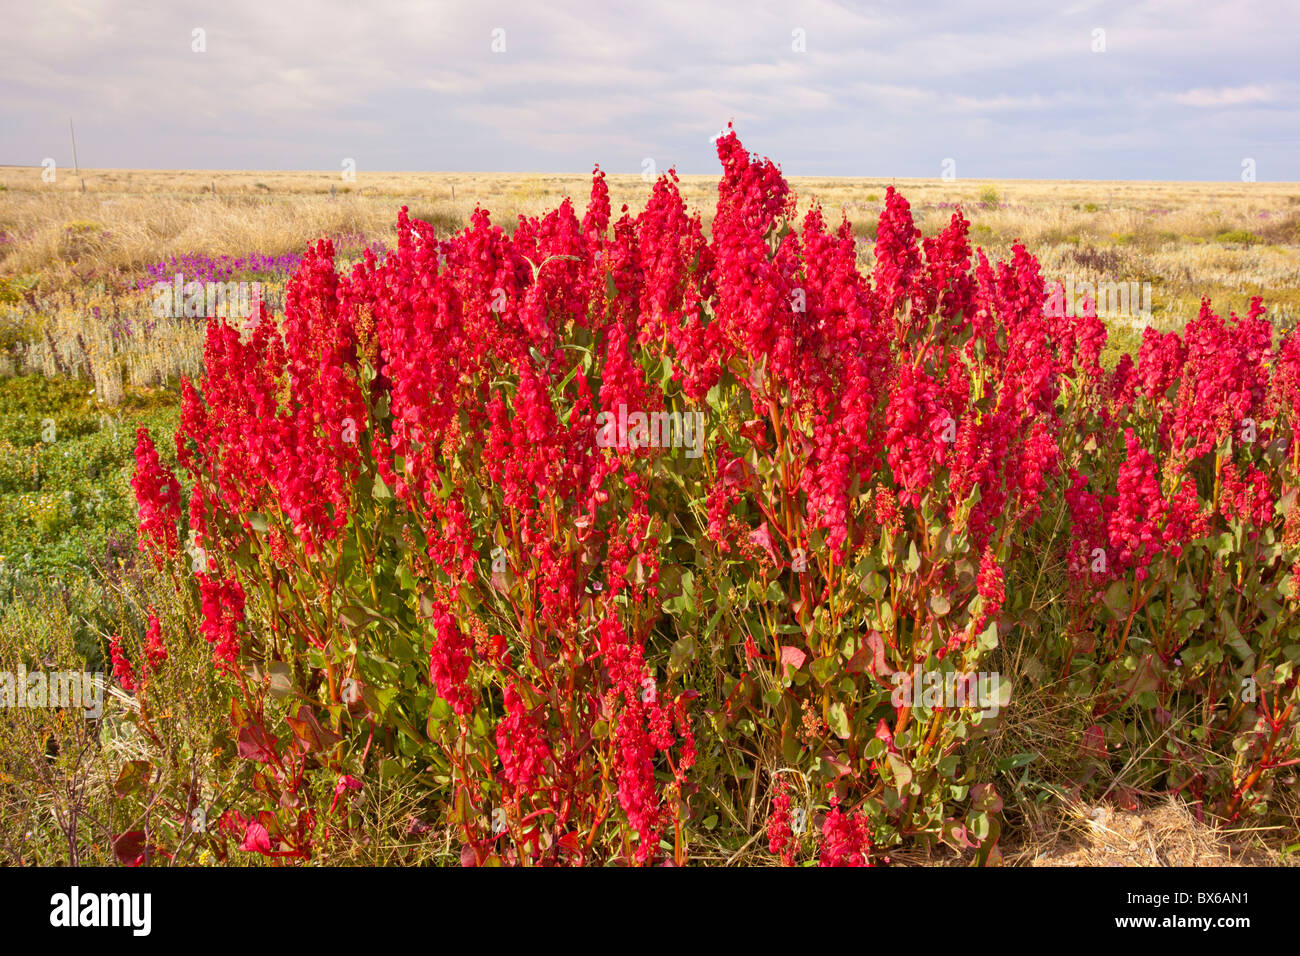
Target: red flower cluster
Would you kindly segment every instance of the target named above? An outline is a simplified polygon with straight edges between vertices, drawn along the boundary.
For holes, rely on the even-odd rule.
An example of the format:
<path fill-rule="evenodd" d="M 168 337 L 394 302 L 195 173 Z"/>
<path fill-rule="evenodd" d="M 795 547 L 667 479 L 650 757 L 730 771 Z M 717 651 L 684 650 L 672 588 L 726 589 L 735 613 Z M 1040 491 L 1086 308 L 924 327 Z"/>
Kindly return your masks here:
<path fill-rule="evenodd" d="M 241 643 L 237 626 L 243 621 L 245 596 L 243 589 L 238 580 L 234 578 L 223 580 L 201 573 L 197 576 L 201 598 L 203 636 L 213 647 L 213 660 L 222 670 L 232 671 L 237 668 Z"/>
<path fill-rule="evenodd" d="M 788 787 L 784 780 L 780 780 L 773 795 L 767 830 L 769 852 L 780 857 L 783 865 L 793 866 L 798 844 L 791 825 L 791 798 Z"/>
<path fill-rule="evenodd" d="M 120 683 L 125 691 L 134 692 L 138 686 L 132 665 L 121 645 L 121 639 L 119 635 L 113 635 L 110 640 L 110 652 L 114 678 Z"/>
<path fill-rule="evenodd" d="M 473 649 L 473 640 L 465 635 L 445 607 L 435 604 L 432 616 L 435 635 L 430 656 L 429 680 L 437 689 L 440 696 L 451 704 L 454 712 L 463 718 L 472 711 L 474 704 L 474 693 L 467 683 Z"/>
<path fill-rule="evenodd" d="M 822 831 L 822 847 L 818 865 L 825 867 L 855 867 L 870 866 L 871 837 L 868 822 L 863 814 L 857 813 L 850 816 L 843 813 L 836 799 L 832 798 L 832 806 L 823 824 Z"/>
<path fill-rule="evenodd" d="M 539 722 L 525 706 L 515 682 L 511 681 L 506 688 L 504 698 L 504 716 L 498 724 L 495 732 L 499 757 L 502 763 L 504 779 L 512 786 L 527 791 L 533 789 L 539 775 L 552 758 Z"/>
<path fill-rule="evenodd" d="M 180 503 L 181 486 L 175 474 L 162 464 L 147 429 L 140 427 L 137 432 L 137 445 L 135 451 L 136 468 L 131 483 L 137 498 L 139 521 L 139 544 L 141 551 L 151 553 L 156 567 L 160 567 L 162 561 L 177 554 L 179 546 L 177 527 L 181 512 Z"/>
<path fill-rule="evenodd" d="M 148 625 L 145 642 L 147 668 L 155 670 L 168 659 L 168 653 L 162 638 L 160 622 L 152 606 L 148 610 Z"/>

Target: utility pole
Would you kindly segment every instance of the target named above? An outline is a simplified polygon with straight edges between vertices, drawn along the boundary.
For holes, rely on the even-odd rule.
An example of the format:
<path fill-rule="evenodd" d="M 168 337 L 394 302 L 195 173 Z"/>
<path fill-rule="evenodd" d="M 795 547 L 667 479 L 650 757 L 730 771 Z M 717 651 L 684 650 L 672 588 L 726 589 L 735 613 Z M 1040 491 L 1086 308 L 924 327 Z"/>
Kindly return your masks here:
<path fill-rule="evenodd" d="M 79 175 L 79 168 L 77 160 L 77 156 L 75 142 L 75 131 L 73 127 L 73 122 L 71 116 L 69 120 L 70 131 L 72 142 L 72 147 L 74 159 L 74 176 Z"/>

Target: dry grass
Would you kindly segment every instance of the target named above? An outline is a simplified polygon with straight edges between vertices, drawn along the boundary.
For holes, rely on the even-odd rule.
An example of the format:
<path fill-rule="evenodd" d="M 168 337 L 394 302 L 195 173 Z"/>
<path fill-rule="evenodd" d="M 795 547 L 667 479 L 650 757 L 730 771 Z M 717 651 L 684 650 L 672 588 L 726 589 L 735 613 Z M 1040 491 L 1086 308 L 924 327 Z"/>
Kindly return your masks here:
<path fill-rule="evenodd" d="M 147 341 L 110 339 L 84 298 L 89 288 L 108 289 L 117 297 L 113 308 L 143 328 L 148 316 L 148 299 L 114 292 L 139 279 L 145 266 L 177 254 L 295 253 L 320 236 L 346 237 L 346 244 L 395 243 L 395 213 L 403 203 L 445 235 L 462 227 L 477 204 L 492 210 L 494 221 L 510 227 L 518 215 L 539 215 L 571 196 L 580 214 L 590 191 L 590 175 L 358 172 L 353 183 L 332 172 L 82 170 L 76 178 L 64 169 L 55 183 L 43 183 L 40 168 L 0 167 L 0 311 L 0 347 L 7 337 L 29 342 L 24 356 L 10 357 L 0 373 L 20 367 L 51 372 L 62 363 L 92 377 L 109 396 L 121 391 L 117 381 L 147 384 L 196 369 L 198 338 L 182 323 Z M 972 241 L 1002 259 L 1020 239 L 1038 256 L 1048 279 L 1105 282 L 1151 282 L 1154 325 L 1176 329 L 1196 313 L 1202 295 L 1210 296 L 1218 310 L 1244 312 L 1252 296 L 1262 295 L 1279 327 L 1300 324 L 1300 184 L 942 180 L 792 177 L 802 210 L 819 201 L 832 220 L 847 214 L 862 240 L 861 265 L 870 269 L 875 225 L 888 184 L 895 184 L 909 200 L 921 231 L 932 235 L 948 223 L 958 202 L 972 223 Z M 643 207 L 651 187 L 639 174 L 610 174 L 607 180 L 616 212 L 625 203 L 634 214 Z M 708 224 L 716 194 L 716 176 L 683 176 L 682 193 Z M 1116 347 L 1134 348 L 1136 329 L 1116 326 Z M 21 290 L 28 301 L 4 306 L 4 281 Z"/>
<path fill-rule="evenodd" d="M 336 171 L 81 170 L 78 177 L 63 169 L 55 183 L 42 182 L 40 167 L 0 166 L 0 180 L 12 193 L 79 194 L 84 180 L 87 196 L 150 195 L 190 198 L 205 194 L 215 185 L 217 195 L 277 197 L 310 195 L 393 199 L 400 198 L 467 203 L 526 203 L 534 200 L 548 207 L 562 197 L 585 198 L 590 185 L 590 173 L 554 174 L 434 172 L 357 172 L 355 181 L 344 181 Z M 1154 209 L 1203 211 L 1268 210 L 1300 204 L 1300 183 L 1279 183 L 960 179 L 948 182 L 929 178 L 817 177 L 790 176 L 789 181 L 804 200 L 815 198 L 828 208 L 881 196 L 892 183 L 916 204 L 959 201 L 974 207 L 990 189 L 998 193 L 998 203 L 1014 208 L 1022 205 L 1068 207 L 1094 204 L 1104 214 L 1113 201 L 1113 215 Z M 615 207 L 626 201 L 635 211 L 649 193 L 649 183 L 639 174 L 608 173 L 607 180 Z M 681 175 L 681 191 L 692 205 L 709 204 L 718 181 L 715 175 Z"/>
<path fill-rule="evenodd" d="M 1175 796 L 1153 797 L 1145 807 L 1130 802 L 1126 808 L 1110 803 L 1090 805 L 1065 798 L 1044 809 L 1041 827 L 1015 827 L 1001 839 L 1002 865 L 1037 867 L 1094 867 L 1291 866 L 1300 862 L 1288 843 L 1294 842 L 1295 827 L 1231 828 L 1212 821 L 1198 820 L 1187 804 Z M 779 866 L 779 860 L 767 851 L 765 831 L 760 828 L 740 849 L 704 841 L 691 847 L 693 865 Z M 930 849 L 914 846 L 891 853 L 889 864 L 903 867 L 972 865 L 973 851 L 960 853 L 943 846 Z"/>
<path fill-rule="evenodd" d="M 590 191 L 590 174 L 357 173 L 355 182 L 344 182 L 336 172 L 277 172 L 84 170 L 77 178 L 65 170 L 54 183 L 42 183 L 39 168 L 0 167 L 0 233 L 0 273 L 13 274 L 57 270 L 70 264 L 80 270 L 133 268 L 179 253 L 276 253 L 299 250 L 313 237 L 347 232 L 381 240 L 391 236 L 397 207 L 404 203 L 416 214 L 446 229 L 462 226 L 477 204 L 491 209 L 497 222 L 509 225 L 518 214 L 537 215 L 569 196 L 581 210 Z M 1047 255 L 1056 246 L 1116 245 L 1152 256 L 1159 275 L 1177 273 L 1176 259 L 1197 243 L 1211 243 L 1216 257 L 1214 281 L 1230 285 L 1243 273 L 1272 280 L 1278 271 L 1289 277 L 1300 268 L 1300 184 L 1196 183 L 898 179 L 791 177 L 803 210 L 816 200 L 836 219 L 841 210 L 869 237 L 888 185 L 896 185 L 909 200 L 924 232 L 933 233 L 947 223 L 957 202 L 972 221 L 975 241 L 997 250 L 1019 238 Z M 639 175 L 611 174 L 607 179 L 615 211 L 626 203 L 633 214 L 643 208 L 651 185 Z M 680 184 L 685 198 L 708 219 L 716 196 L 716 176 L 683 176 Z M 1261 254 L 1252 244 L 1284 246 L 1284 253 Z M 1245 241 L 1220 240 L 1225 234 Z M 996 192 L 997 203 L 983 201 Z"/>
<path fill-rule="evenodd" d="M 1175 796 L 1153 797 L 1144 807 L 1130 802 L 1126 808 L 1109 802 L 1091 805 L 1073 800 L 1060 800 L 1044 813 L 1045 828 L 1017 827 L 1001 840 L 1002 865 L 1038 867 L 1102 867 L 1285 866 L 1297 863 L 1284 828 L 1230 828 L 1217 823 L 1197 819 L 1187 804 Z M 892 863 L 904 866 L 963 866 L 972 863 L 972 853 L 959 854 L 942 847 L 936 850 L 910 849 L 894 854 Z M 1296 829 L 1289 828 L 1291 842 Z"/>
<path fill-rule="evenodd" d="M 153 316 L 147 294 L 94 290 L 83 293 L 55 291 L 39 299 L 40 324 L 34 333 L 18 341 L 8 353 L 0 352 L 0 374 L 38 373 L 48 376 L 63 375 L 85 379 L 94 385 L 96 395 L 108 406 L 118 405 L 124 395 L 124 386 L 147 387 L 162 385 L 182 375 L 197 379 L 200 373 L 206 328 L 202 320 Z M 23 322 L 20 315 L 5 322 L 5 315 L 17 311 L 0 306 L 0 329 Z M 281 297 L 278 287 L 269 294 Z"/>
<path fill-rule="evenodd" d="M 1196 819 L 1186 803 L 1171 795 L 1146 808 L 1123 809 L 1109 804 L 1093 806 L 1077 803 L 1067 804 L 1059 818 L 1060 828 L 1046 840 L 1029 841 L 1006 854 L 1006 862 L 1013 865 L 1044 866 L 1102 866 L 1153 867 L 1282 865 L 1292 861 L 1266 832 L 1227 828 Z"/>

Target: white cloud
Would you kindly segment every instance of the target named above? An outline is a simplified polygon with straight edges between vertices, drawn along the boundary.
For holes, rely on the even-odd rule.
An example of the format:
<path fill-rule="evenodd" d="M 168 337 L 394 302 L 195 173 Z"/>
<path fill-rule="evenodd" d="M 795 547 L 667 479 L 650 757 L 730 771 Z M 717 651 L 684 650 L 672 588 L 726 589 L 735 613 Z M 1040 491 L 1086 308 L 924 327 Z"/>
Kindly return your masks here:
<path fill-rule="evenodd" d="M 442 0 L 227 0 L 216 6 L 188 0 L 150 9 L 126 0 L 46 0 L 8 10 L 0 45 L 0 162 L 30 162 L 63 149 L 68 114 L 75 116 L 83 163 L 106 166 L 321 168 L 353 155 L 363 167 L 587 171 L 593 164 L 633 170 L 646 155 L 677 162 L 684 173 L 716 169 L 707 136 L 733 118 L 747 145 L 778 160 L 789 171 L 930 175 L 943 157 L 957 157 L 964 175 L 1198 178 L 1237 175 L 1198 130 L 1211 130 L 1280 179 L 1300 180 L 1291 114 L 1281 108 L 1300 96 L 1300 76 L 1291 47 L 1300 29 L 1300 11 L 1292 0 L 1137 0 L 1088 0 L 1064 10 L 1030 0 L 921 4 L 884 0 L 868 9 L 848 0 L 734 1 L 609 5 L 563 0 L 528 6 L 494 0 L 466 4 Z M 208 52 L 190 52 L 190 32 L 201 25 L 207 32 Z M 507 52 L 491 53 L 491 30 L 506 29 Z M 1091 53 L 1092 29 L 1106 29 L 1107 52 Z M 806 31 L 806 53 L 790 47 L 794 29 Z"/>
<path fill-rule="evenodd" d="M 1270 86 L 1248 85 L 1238 87 L 1198 88 L 1172 95 L 1174 101 L 1184 105 L 1196 107 L 1214 107 L 1235 106 L 1275 101 L 1276 95 Z"/>

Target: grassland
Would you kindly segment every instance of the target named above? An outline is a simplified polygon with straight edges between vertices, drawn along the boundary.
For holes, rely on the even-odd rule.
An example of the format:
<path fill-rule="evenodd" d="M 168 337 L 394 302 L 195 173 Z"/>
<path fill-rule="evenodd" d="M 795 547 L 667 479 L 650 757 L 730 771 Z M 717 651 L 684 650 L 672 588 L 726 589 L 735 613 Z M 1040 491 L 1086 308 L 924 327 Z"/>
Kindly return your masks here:
<path fill-rule="evenodd" d="M 338 173 L 278 172 L 85 170 L 75 177 L 65 170 L 54 183 L 42 182 L 39 168 L 0 167 L 0 275 L 39 277 L 46 287 L 129 271 L 178 253 L 296 252 L 308 241 L 324 234 L 390 238 L 398 205 L 446 230 L 460 227 L 479 203 L 492 210 L 495 221 L 509 228 L 517 215 L 538 215 L 568 196 L 581 207 L 589 191 L 590 174 L 548 175 L 465 173 L 357 173 L 354 182 L 344 182 Z M 843 210 L 864 240 L 872 237 L 886 187 L 894 184 L 909 200 L 923 232 L 931 234 L 946 224 L 956 203 L 971 220 L 974 241 L 996 254 L 1023 240 L 1040 257 L 1048 274 L 1089 271 L 1119 281 L 1138 279 L 1155 283 L 1155 310 L 1175 320 L 1204 292 L 1226 308 L 1243 306 L 1252 294 L 1268 294 L 1280 316 L 1294 316 L 1300 303 L 1300 184 L 906 179 L 791 177 L 803 210 L 818 201 L 833 219 Z M 607 177 L 615 210 L 625 203 L 634 214 L 644 205 L 650 186 L 640 175 L 613 174 Z M 716 176 L 682 176 L 682 193 L 708 220 L 716 189 Z M 1088 249 L 1106 251 L 1099 261 Z"/>

